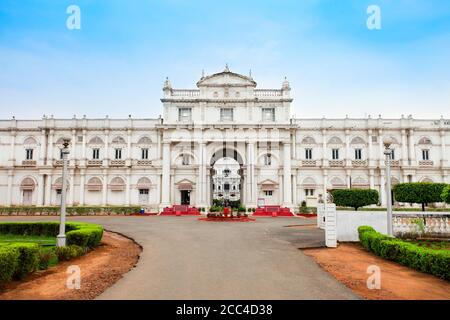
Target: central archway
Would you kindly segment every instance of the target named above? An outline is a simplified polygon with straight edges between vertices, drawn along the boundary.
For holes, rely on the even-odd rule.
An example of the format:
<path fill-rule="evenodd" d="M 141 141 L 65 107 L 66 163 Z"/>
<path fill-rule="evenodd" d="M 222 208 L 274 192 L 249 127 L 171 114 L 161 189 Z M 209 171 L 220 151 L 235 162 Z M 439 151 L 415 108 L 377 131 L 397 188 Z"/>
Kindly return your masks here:
<path fill-rule="evenodd" d="M 236 149 L 224 148 L 216 151 L 212 156 L 210 162 L 210 198 L 211 204 L 223 204 L 234 205 L 243 204 L 243 194 L 244 176 L 243 171 L 244 165 L 243 158 Z"/>

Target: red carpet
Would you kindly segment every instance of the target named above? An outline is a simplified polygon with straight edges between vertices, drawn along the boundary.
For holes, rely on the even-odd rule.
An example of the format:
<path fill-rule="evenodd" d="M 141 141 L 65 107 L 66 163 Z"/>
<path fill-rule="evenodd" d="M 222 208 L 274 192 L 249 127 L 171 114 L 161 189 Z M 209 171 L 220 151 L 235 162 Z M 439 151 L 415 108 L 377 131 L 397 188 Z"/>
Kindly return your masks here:
<path fill-rule="evenodd" d="M 198 209 L 194 207 L 191 207 L 187 205 L 175 205 L 173 206 L 164 208 L 162 213 L 159 215 L 167 215 L 171 216 L 182 215 L 180 216 L 189 215 L 201 215 Z"/>
<path fill-rule="evenodd" d="M 265 207 L 257 208 L 253 216 L 274 216 L 274 213 L 276 213 L 276 216 L 295 216 L 290 210 L 289 208 L 282 208 L 279 206 L 263 206 Z"/>

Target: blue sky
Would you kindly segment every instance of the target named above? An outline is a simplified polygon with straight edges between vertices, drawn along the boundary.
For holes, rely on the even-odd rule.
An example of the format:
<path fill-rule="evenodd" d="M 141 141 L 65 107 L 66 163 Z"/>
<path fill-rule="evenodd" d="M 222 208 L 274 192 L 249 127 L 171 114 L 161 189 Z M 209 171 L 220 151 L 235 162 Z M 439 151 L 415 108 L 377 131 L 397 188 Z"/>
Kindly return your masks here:
<path fill-rule="evenodd" d="M 450 117 L 450 0 L 331 0 L 215 1 L 177 0 L 161 1 L 125 0 L 19 0 L 1 0 L 0 5 L 0 118 L 39 118 L 44 114 L 62 117 L 82 116 L 123 118 L 130 114 L 136 117 L 157 117 L 162 111 L 161 99 L 163 81 L 167 75 L 175 88 L 194 88 L 203 68 L 207 74 L 220 72 L 228 62 L 232 71 L 245 74 L 251 69 L 253 77 L 261 88 L 279 88 L 285 76 L 290 80 L 294 99 L 292 112 L 298 117 L 363 117 L 367 115 L 399 118 L 401 114 L 427 118 Z M 81 8 L 81 30 L 66 29 L 66 8 L 73 3 Z M 381 8 L 381 30 L 370 30 L 366 27 L 367 7 L 373 4 Z"/>

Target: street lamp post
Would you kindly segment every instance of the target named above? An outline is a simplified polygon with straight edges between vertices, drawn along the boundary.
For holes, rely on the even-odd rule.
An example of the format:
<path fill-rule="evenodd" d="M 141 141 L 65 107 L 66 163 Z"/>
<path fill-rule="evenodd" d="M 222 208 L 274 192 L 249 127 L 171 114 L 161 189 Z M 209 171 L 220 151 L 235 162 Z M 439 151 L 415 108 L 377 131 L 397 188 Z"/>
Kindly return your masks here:
<path fill-rule="evenodd" d="M 59 233 L 57 237 L 57 246 L 60 247 L 66 246 L 65 224 L 66 216 L 66 203 L 67 181 L 67 159 L 69 152 L 68 148 L 70 141 L 69 139 L 63 139 L 63 148 L 61 149 L 62 155 L 63 164 L 62 171 L 62 184 L 61 197 L 60 216 L 60 220 Z"/>
<path fill-rule="evenodd" d="M 387 234 L 391 236 L 393 236 L 392 213 L 392 203 L 391 182 L 390 163 L 392 152 L 391 148 L 390 150 L 390 146 L 392 143 L 392 139 L 388 138 L 384 138 L 383 143 L 385 148 L 384 153 L 386 157 L 385 163 L 386 171 L 386 190 L 387 212 Z"/>

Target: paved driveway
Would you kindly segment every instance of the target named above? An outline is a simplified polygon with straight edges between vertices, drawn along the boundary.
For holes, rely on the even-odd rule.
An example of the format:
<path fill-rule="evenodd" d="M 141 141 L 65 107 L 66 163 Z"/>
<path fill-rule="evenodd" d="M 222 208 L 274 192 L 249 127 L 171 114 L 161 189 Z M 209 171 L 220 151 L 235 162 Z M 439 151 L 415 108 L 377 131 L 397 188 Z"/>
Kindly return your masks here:
<path fill-rule="evenodd" d="M 69 220 L 81 220 L 103 224 L 106 229 L 119 232 L 132 237 L 143 246 L 143 252 L 137 266 L 114 285 L 104 292 L 98 299 L 353 299 L 357 296 L 324 271 L 310 258 L 304 255 L 298 248 L 321 245 L 323 234 L 318 230 L 307 226 L 301 227 L 288 227 L 286 226 L 309 224 L 314 222 L 298 218 L 257 218 L 256 222 L 240 223 L 223 223 L 198 221 L 196 217 L 85 217 L 69 218 Z M 24 217 L 19 220 L 41 220 L 37 218 Z M 1 218 L 1 221 L 19 218 Z"/>

